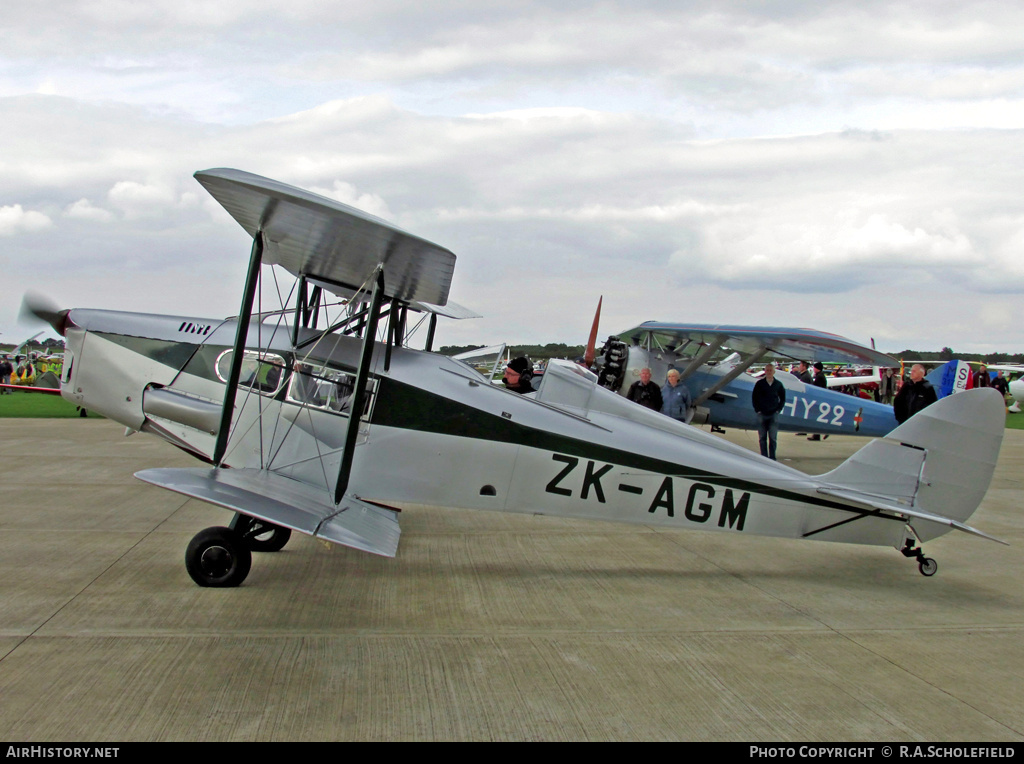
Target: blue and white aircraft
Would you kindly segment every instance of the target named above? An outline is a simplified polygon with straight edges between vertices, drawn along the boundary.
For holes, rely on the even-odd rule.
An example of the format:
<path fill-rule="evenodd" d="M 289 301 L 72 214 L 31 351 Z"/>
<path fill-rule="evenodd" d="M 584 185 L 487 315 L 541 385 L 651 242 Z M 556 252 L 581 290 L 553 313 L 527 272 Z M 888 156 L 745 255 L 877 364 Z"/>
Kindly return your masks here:
<path fill-rule="evenodd" d="M 757 422 L 750 395 L 758 377 L 747 373 L 750 367 L 767 356 L 878 367 L 899 367 L 898 360 L 840 336 L 810 329 L 675 323 L 649 321 L 607 340 L 596 362 L 601 385 L 624 395 L 644 367 L 650 367 L 654 381 L 664 380 L 671 367 L 680 371 L 682 383 L 688 386 L 693 404 L 692 425 L 708 424 L 721 428 L 757 429 Z M 892 407 L 800 381 L 795 375 L 780 371 L 775 376 L 787 390 L 786 405 L 779 417 L 780 431 L 872 436 L 885 436 L 898 425 Z"/>

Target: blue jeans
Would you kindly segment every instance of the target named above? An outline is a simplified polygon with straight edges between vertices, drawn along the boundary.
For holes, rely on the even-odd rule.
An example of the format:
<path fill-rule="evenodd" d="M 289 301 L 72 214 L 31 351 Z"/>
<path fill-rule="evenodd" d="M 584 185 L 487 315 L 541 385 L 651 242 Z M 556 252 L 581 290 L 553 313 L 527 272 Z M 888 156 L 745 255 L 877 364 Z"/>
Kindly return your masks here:
<path fill-rule="evenodd" d="M 757 414 L 758 420 L 758 428 L 760 451 L 762 456 L 766 456 L 772 460 L 776 460 L 777 435 L 778 431 L 778 412 L 770 414 Z"/>

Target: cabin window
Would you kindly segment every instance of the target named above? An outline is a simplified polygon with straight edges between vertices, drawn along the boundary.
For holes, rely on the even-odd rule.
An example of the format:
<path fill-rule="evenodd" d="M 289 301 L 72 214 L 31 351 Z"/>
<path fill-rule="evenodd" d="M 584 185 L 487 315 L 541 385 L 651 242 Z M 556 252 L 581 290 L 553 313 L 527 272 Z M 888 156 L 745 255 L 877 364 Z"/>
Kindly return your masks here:
<path fill-rule="evenodd" d="M 284 358 L 278 355 L 245 350 L 239 377 L 239 386 L 262 394 L 271 396 L 277 393 L 283 385 L 285 364 Z M 231 366 L 234 351 L 229 349 L 219 355 L 216 362 L 216 373 L 220 381 L 227 382 Z"/>
<path fill-rule="evenodd" d="M 294 367 L 287 396 L 288 401 L 321 410 L 348 415 L 355 386 L 355 375 L 325 366 L 303 362 L 297 362 Z M 376 380 L 370 379 L 368 382 L 362 416 L 363 420 L 368 420 L 376 390 Z"/>

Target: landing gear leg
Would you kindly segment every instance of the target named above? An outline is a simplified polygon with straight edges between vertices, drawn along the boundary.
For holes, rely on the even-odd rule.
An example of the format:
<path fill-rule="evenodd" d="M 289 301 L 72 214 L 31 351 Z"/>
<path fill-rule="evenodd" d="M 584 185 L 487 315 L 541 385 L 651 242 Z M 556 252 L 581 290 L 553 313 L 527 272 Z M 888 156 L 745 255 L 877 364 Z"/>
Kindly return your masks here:
<path fill-rule="evenodd" d="M 281 550 L 290 540 L 291 530 L 265 521 L 256 519 L 249 516 L 236 513 L 230 524 L 230 528 L 241 536 L 252 552 L 275 552 Z"/>
<path fill-rule="evenodd" d="M 927 577 L 933 576 L 937 571 L 937 563 L 933 558 L 925 557 L 923 551 L 920 547 L 915 547 L 913 539 L 907 538 L 904 546 L 900 551 L 906 557 L 916 557 L 918 564 L 920 573 Z"/>

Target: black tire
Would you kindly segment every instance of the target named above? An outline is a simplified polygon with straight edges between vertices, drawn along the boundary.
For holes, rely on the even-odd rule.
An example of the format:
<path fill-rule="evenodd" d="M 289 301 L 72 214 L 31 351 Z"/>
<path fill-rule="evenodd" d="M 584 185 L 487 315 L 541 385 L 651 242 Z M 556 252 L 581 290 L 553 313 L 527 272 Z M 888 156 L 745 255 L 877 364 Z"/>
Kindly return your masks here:
<path fill-rule="evenodd" d="M 252 558 L 250 548 L 238 534 L 229 528 L 219 527 L 211 527 L 199 532 L 190 542 L 185 553 L 185 565 L 190 576 L 197 585 L 204 587 L 214 587 L 218 588 L 239 586 L 245 579 L 250 571 Z"/>
<path fill-rule="evenodd" d="M 263 522 L 258 521 L 260 526 L 255 534 L 246 536 L 245 540 L 252 552 L 274 552 L 282 550 L 291 538 L 291 529 Z"/>
<path fill-rule="evenodd" d="M 932 558 L 925 557 L 919 563 L 919 570 L 921 574 L 927 577 L 933 576 L 937 571 L 937 562 Z"/>

